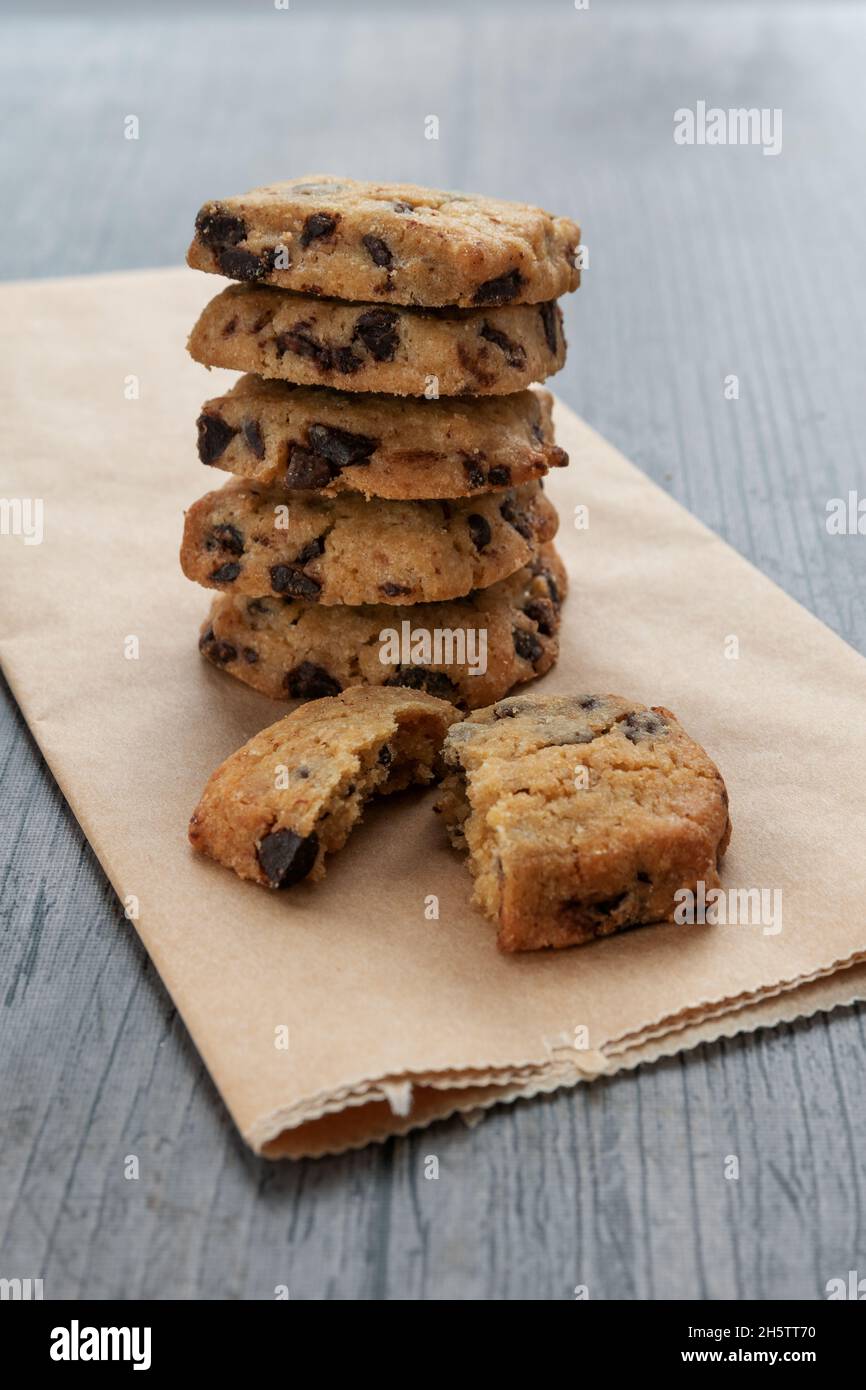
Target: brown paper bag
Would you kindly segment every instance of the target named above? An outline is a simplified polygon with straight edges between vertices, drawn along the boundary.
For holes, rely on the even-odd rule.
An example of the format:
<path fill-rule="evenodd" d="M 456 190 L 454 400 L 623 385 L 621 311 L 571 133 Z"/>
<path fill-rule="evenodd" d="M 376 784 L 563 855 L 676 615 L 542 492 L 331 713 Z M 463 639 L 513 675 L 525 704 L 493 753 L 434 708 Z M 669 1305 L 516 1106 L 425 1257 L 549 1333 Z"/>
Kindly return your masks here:
<path fill-rule="evenodd" d="M 3 496 L 43 502 L 43 535 L 3 534 L 0 655 L 6 676 L 63 791 L 125 905 L 244 1137 L 259 1152 L 299 1155 L 339 1150 L 428 1122 L 627 1067 L 705 1040 L 866 997 L 866 869 L 863 856 L 866 662 L 671 500 L 563 406 L 558 407 L 558 435 L 573 464 L 547 484 L 563 520 L 558 543 L 572 576 L 559 666 L 542 682 L 546 690 L 610 691 L 670 707 L 717 761 L 729 786 L 734 832 L 723 874 L 724 888 L 781 893 L 781 923 L 650 927 L 568 952 L 499 956 L 493 927 L 469 907 L 469 871 L 447 844 L 428 792 L 373 806 L 322 882 L 271 895 L 194 856 L 186 840 L 186 822 L 208 775 L 224 757 L 285 710 L 202 663 L 195 640 L 210 597 L 183 579 L 176 561 L 184 506 L 215 483 L 195 457 L 198 406 L 232 379 L 192 364 L 184 350 L 186 331 L 219 282 L 184 269 L 6 286 L 3 295 L 1 390 L 7 443 Z M 575 506 L 588 507 L 589 529 L 574 526 Z M 439 919 L 424 917 L 429 894 L 439 898 Z"/>

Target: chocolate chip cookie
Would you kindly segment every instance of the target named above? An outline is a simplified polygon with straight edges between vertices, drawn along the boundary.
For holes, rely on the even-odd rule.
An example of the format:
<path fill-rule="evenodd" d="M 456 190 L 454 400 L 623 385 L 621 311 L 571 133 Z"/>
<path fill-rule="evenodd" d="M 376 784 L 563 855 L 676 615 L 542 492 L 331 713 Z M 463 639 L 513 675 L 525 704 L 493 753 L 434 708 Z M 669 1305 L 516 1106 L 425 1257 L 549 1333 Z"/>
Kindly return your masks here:
<path fill-rule="evenodd" d="M 563 564 L 552 545 L 546 545 L 530 565 L 494 585 L 457 600 L 403 607 L 398 612 L 384 604 L 326 608 L 295 598 L 241 598 L 227 594 L 217 597 L 200 636 L 200 650 L 210 661 L 262 693 L 278 700 L 318 698 L 358 685 L 401 686 L 424 690 L 465 710 L 487 705 L 518 685 L 546 673 L 557 659 L 560 606 L 568 585 Z"/>
<path fill-rule="evenodd" d="M 351 392 L 383 392 L 400 396 L 500 395 L 517 392 L 561 369 L 566 349 L 560 309 L 556 302 L 475 309 L 418 309 L 337 301 L 252 285 L 233 285 L 222 291 L 204 309 L 189 338 L 188 349 L 193 358 L 204 365 L 234 369 L 305 385 L 328 386 Z"/>
<path fill-rule="evenodd" d="M 566 453 L 554 443 L 550 393 L 540 388 L 503 397 L 419 400 L 300 387 L 247 374 L 225 395 L 206 402 L 198 421 L 198 450 L 201 461 L 268 487 L 289 493 L 306 492 L 331 496 L 346 490 L 389 499 L 459 498 L 527 483 L 568 462 Z"/>
<path fill-rule="evenodd" d="M 449 769 L 438 804 L 454 844 L 467 850 L 475 882 L 473 902 L 498 925 L 498 944 L 504 952 L 580 944 L 631 926 L 673 919 L 676 890 L 718 887 L 718 865 L 730 839 L 727 792 L 720 773 L 703 749 L 688 736 L 668 709 L 644 706 L 614 695 L 538 696 L 510 697 L 474 714 L 450 731 L 443 754 Z"/>
<path fill-rule="evenodd" d="M 579 286 L 579 273 L 574 264 L 581 230 L 574 221 L 525 204 L 401 184 L 374 184 L 322 175 L 311 175 L 205 204 L 197 214 L 195 235 L 187 257 L 190 266 L 241 281 L 265 283 L 309 294 L 421 306 L 527 304 L 550 300 Z"/>
<path fill-rule="evenodd" d="M 536 482 L 522 488 L 454 502 L 369 500 L 349 492 L 330 499 L 300 492 L 289 498 L 234 478 L 220 490 L 205 495 L 187 511 L 180 561 L 186 576 L 210 588 L 257 597 L 273 594 L 301 598 L 326 605 L 377 603 L 401 605 L 455 598 L 494 583 L 527 564 L 540 544 L 554 537 L 558 516 Z"/>
<path fill-rule="evenodd" d="M 325 875 L 325 857 L 342 847 L 370 797 L 402 790 L 414 783 L 425 784 L 435 779 L 442 741 L 449 725 L 458 717 L 452 705 L 421 692 L 393 689 L 355 688 L 335 698 L 324 698 L 304 705 L 253 738 L 220 766 L 210 779 L 189 825 L 189 838 L 194 848 L 228 867 L 240 876 L 271 888 L 286 889 L 305 879 L 319 880 Z"/>

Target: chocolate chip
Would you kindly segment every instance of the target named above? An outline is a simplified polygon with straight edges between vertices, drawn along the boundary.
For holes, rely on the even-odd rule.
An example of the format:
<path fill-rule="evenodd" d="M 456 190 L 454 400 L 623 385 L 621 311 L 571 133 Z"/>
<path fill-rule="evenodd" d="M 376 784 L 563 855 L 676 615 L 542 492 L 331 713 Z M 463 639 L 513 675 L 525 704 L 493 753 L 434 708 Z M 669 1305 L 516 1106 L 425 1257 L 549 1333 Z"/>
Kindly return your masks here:
<path fill-rule="evenodd" d="M 378 586 L 379 590 L 384 596 L 389 597 L 403 596 L 411 594 L 412 590 L 411 586 L 402 586 L 393 582 L 386 582 Z"/>
<path fill-rule="evenodd" d="M 254 282 L 264 277 L 273 269 L 274 256 L 272 251 L 263 252 L 260 256 L 246 250 L 228 249 L 220 252 L 217 257 L 219 268 L 226 277 L 245 282 Z"/>
<path fill-rule="evenodd" d="M 218 583 L 230 583 L 234 581 L 240 573 L 241 567 L 237 562 L 231 562 L 223 565 L 212 571 L 209 577 L 211 581 Z"/>
<path fill-rule="evenodd" d="M 667 732 L 667 724 L 665 720 L 651 711 L 631 712 L 622 723 L 623 733 L 628 740 L 635 744 L 644 739 L 651 739 Z"/>
<path fill-rule="evenodd" d="M 237 650 L 231 643 L 216 639 L 213 628 L 209 626 L 199 639 L 199 650 L 214 662 L 221 665 L 227 664 L 237 659 Z"/>
<path fill-rule="evenodd" d="M 552 636 L 556 622 L 556 614 L 553 605 L 547 600 L 539 598 L 527 604 L 523 609 L 524 613 L 536 623 L 539 631 L 542 635 Z"/>
<path fill-rule="evenodd" d="M 202 463 L 212 465 L 223 453 L 237 431 L 217 415 L 202 414 L 197 420 L 198 442 L 198 454 Z"/>
<path fill-rule="evenodd" d="M 318 854 L 319 842 L 315 831 L 304 838 L 288 828 L 267 834 L 261 841 L 257 850 L 258 861 L 272 888 L 285 889 L 306 878 L 313 868 Z"/>
<path fill-rule="evenodd" d="M 259 659 L 258 653 L 254 648 L 248 647 L 244 647 L 242 650 L 242 655 L 246 663 L 251 665 L 257 663 Z"/>
<path fill-rule="evenodd" d="M 514 299 L 523 283 L 523 279 L 518 270 L 514 270 L 484 282 L 479 286 L 475 293 L 473 302 L 477 304 L 499 304 L 508 302 Z"/>
<path fill-rule="evenodd" d="M 511 483 L 511 472 L 508 466 L 502 465 L 495 465 L 489 469 L 488 477 L 488 481 L 491 486 L 509 486 Z"/>
<path fill-rule="evenodd" d="M 316 600 L 321 592 L 321 584 L 314 579 L 304 574 L 301 570 L 285 564 L 278 564 L 271 567 L 269 571 L 271 586 L 274 592 L 280 594 L 288 594 L 295 597 Z"/>
<path fill-rule="evenodd" d="M 334 474 L 334 470 L 327 460 L 314 452 L 299 445 L 292 447 L 284 478 L 284 485 L 290 490 L 316 490 L 328 486 Z"/>
<path fill-rule="evenodd" d="M 385 681 L 385 685 L 391 687 L 404 687 L 422 691 L 441 698 L 449 698 L 458 690 L 456 685 L 446 674 L 417 667 L 400 668 L 392 677 Z"/>
<path fill-rule="evenodd" d="M 649 884 L 653 881 L 650 875 L 642 871 L 641 871 L 636 874 L 636 880 L 644 884 Z"/>
<path fill-rule="evenodd" d="M 390 766 L 393 760 L 393 755 L 387 744 L 380 749 L 377 759 L 377 763 L 382 766 L 386 767 Z"/>
<path fill-rule="evenodd" d="M 397 314 L 393 311 L 383 308 L 375 308 L 363 312 L 356 321 L 352 341 L 359 338 L 377 361 L 391 361 L 394 357 L 399 339 Z"/>
<path fill-rule="evenodd" d="M 205 549 L 211 551 L 217 548 L 225 550 L 234 555 L 241 556 L 244 552 L 244 539 L 240 530 L 235 526 L 229 523 L 218 523 L 212 526 L 208 539 L 205 544 Z"/>
<path fill-rule="evenodd" d="M 295 558 L 295 564 L 303 567 L 305 565 L 322 554 L 325 548 L 325 543 L 324 536 L 320 536 L 309 541 L 300 550 Z"/>
<path fill-rule="evenodd" d="M 533 663 L 539 660 L 543 653 L 543 646 L 535 635 L 522 629 L 513 629 L 513 641 L 516 654 L 520 657 Z"/>
<path fill-rule="evenodd" d="M 308 432 L 308 438 L 311 448 L 326 459 L 338 469 L 346 467 L 367 464 L 378 443 L 377 439 L 317 423 L 310 426 Z"/>
<path fill-rule="evenodd" d="M 554 605 L 558 609 L 561 604 L 561 598 L 557 584 L 552 574 L 545 570 L 538 571 L 545 580 L 551 600 Z"/>
<path fill-rule="evenodd" d="M 533 533 L 532 527 L 525 513 L 515 507 L 512 499 L 507 499 L 500 504 L 500 513 L 505 521 L 510 525 L 522 536 L 528 540 L 532 539 Z"/>
<path fill-rule="evenodd" d="M 277 335 L 276 342 L 278 355 L 282 356 L 286 351 L 290 351 L 296 355 L 314 362 L 324 370 L 330 368 L 332 364 L 331 350 L 307 330 L 307 323 L 300 322 L 295 325 L 291 331 Z"/>
<path fill-rule="evenodd" d="M 550 351 L 555 354 L 557 349 L 557 314 L 555 302 L 542 303 L 539 307 L 545 338 Z"/>
<path fill-rule="evenodd" d="M 346 375 L 351 374 L 358 370 L 362 364 L 361 358 L 348 347 L 334 349 L 333 356 L 333 364 L 335 369 L 342 374 Z"/>
<path fill-rule="evenodd" d="M 369 234 L 362 237 L 363 244 L 369 255 L 376 266 L 390 268 L 393 263 L 393 255 L 387 243 L 381 238 Z"/>
<path fill-rule="evenodd" d="M 576 703 L 580 709 L 588 711 L 599 707 L 602 703 L 599 697 L 591 695 L 577 697 Z"/>
<path fill-rule="evenodd" d="M 516 343 L 503 332 L 495 328 L 485 320 L 479 330 L 479 334 L 482 338 L 498 347 L 503 353 L 509 366 L 516 368 L 522 368 L 525 363 L 525 351 L 522 345 Z"/>
<path fill-rule="evenodd" d="M 247 446 L 256 458 L 261 459 L 265 458 L 265 446 L 259 423 L 253 419 L 249 419 L 243 422 L 242 429 Z"/>
<path fill-rule="evenodd" d="M 224 249 L 246 239 L 247 228 L 243 218 L 225 212 L 216 207 L 203 207 L 196 218 L 195 226 L 200 239 L 212 249 Z"/>
<path fill-rule="evenodd" d="M 470 514 L 467 518 L 467 525 L 475 549 L 480 552 L 489 544 L 492 538 L 492 530 L 490 524 L 484 516 L 479 514 Z"/>
<path fill-rule="evenodd" d="M 323 212 L 318 212 L 312 214 L 305 219 L 300 237 L 301 246 L 305 248 L 314 240 L 330 237 L 335 231 L 339 217 Z"/>
<path fill-rule="evenodd" d="M 482 467 L 468 455 L 464 455 L 462 460 L 468 486 L 474 489 L 483 487 L 485 483 L 485 475 Z"/>
<path fill-rule="evenodd" d="M 413 205 L 403 201 L 397 201 L 393 203 L 393 207 L 396 212 L 403 214 L 414 211 Z"/>
<path fill-rule="evenodd" d="M 338 695 L 342 689 L 341 684 L 322 667 L 311 662 L 305 661 L 285 674 L 284 687 L 291 698 L 310 699 Z"/>

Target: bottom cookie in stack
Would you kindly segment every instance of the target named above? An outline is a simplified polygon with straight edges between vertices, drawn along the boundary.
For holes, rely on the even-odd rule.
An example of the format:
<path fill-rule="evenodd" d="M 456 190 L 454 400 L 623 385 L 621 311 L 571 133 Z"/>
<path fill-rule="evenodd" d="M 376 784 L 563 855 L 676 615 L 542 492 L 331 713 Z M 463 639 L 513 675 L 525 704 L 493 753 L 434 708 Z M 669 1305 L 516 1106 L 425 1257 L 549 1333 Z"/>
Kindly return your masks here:
<path fill-rule="evenodd" d="M 552 543 L 541 546 L 529 564 L 501 581 L 454 600 L 406 605 L 372 604 L 328 607 L 293 597 L 248 598 L 227 593 L 217 597 L 201 634 L 199 647 L 208 660 L 273 699 L 308 699 L 337 694 L 350 686 L 399 686 L 422 689 L 469 711 L 497 701 L 515 687 L 547 672 L 557 660 L 560 607 L 568 585 L 564 566 Z"/>

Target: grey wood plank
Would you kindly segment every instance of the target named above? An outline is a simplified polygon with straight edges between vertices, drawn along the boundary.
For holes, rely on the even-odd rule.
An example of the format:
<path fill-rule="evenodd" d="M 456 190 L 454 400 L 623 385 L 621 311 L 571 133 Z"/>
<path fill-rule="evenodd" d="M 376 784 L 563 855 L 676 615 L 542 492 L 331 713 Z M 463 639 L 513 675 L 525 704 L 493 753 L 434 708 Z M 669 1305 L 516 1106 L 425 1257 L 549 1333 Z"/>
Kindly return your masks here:
<path fill-rule="evenodd" d="M 861 651 L 866 649 L 862 538 L 827 536 L 826 499 L 865 487 L 862 329 L 866 305 L 861 245 L 866 199 L 861 175 L 866 15 L 849 4 L 593 4 L 585 14 L 563 4 L 311 5 L 298 0 L 286 15 L 256 4 L 20 7 L 8 17 L 0 64 L 3 187 L 11 192 L 0 227 L 3 275 L 19 278 L 178 262 L 198 203 L 217 193 L 315 167 L 479 189 L 541 202 L 582 217 L 592 260 L 582 290 L 566 304 L 571 356 L 556 388 L 650 475 Z M 457 1119 L 401 1141 L 314 1163 L 266 1165 L 241 1145 L 188 1038 L 5 690 L 0 715 L 0 921 L 2 928 L 0 1123 L 0 1275 L 44 1278 L 47 1297 L 268 1298 L 285 1282 L 296 1299 L 567 1299 L 584 1283 L 593 1298 L 820 1297 L 828 1278 L 865 1266 L 863 1174 L 862 1008 L 705 1048 L 629 1075 L 495 1112 L 475 1129 Z M 720 106 L 765 105 L 784 109 L 783 153 L 774 160 L 754 148 L 682 149 L 671 141 L 672 111 L 701 97 Z M 121 122 L 131 111 L 141 118 L 141 140 L 124 141 Z M 740 400 L 725 401 L 721 384 L 730 371 L 740 378 Z M 424 116 L 440 116 L 440 140 L 424 140 Z M 439 1156 L 440 1179 L 424 1179 L 425 1155 Z M 740 1158 L 739 1180 L 724 1178 L 726 1155 Z M 138 1181 L 123 1177 L 128 1154 L 140 1160 Z"/>

